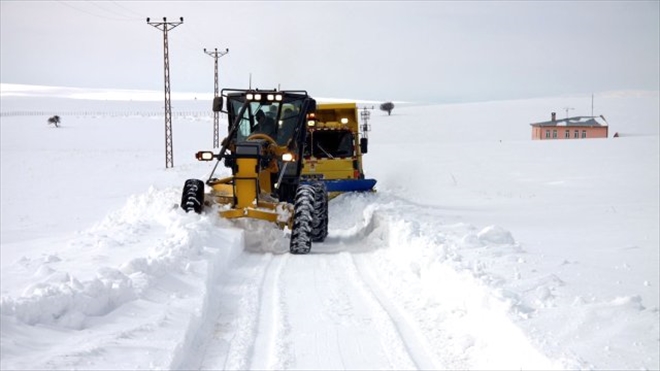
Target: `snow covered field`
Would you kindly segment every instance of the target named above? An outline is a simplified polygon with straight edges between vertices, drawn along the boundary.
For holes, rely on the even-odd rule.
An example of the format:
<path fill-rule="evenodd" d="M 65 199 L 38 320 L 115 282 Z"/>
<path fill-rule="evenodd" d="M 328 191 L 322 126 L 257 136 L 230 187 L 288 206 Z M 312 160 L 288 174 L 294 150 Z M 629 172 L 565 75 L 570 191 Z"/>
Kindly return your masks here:
<path fill-rule="evenodd" d="M 377 110 L 372 113 L 369 153 L 364 157 L 366 176 L 378 179 L 377 194 L 346 194 L 330 202 L 330 234 L 325 243 L 315 244 L 310 255 L 289 255 L 287 234 L 262 221 L 226 221 L 213 214 L 187 215 L 178 206 L 183 181 L 208 175 L 213 164 L 194 161 L 194 152 L 212 147 L 212 116 L 194 113 L 211 110 L 208 96 L 172 96 L 175 115 L 173 122 L 174 168 L 165 170 L 163 118 L 144 114 L 162 109 L 161 93 L 104 92 L 2 85 L 1 111 L 107 112 L 99 115 L 63 114 L 61 129 L 47 126 L 48 115 L 25 116 L 3 115 L 0 122 L 1 196 L 1 307 L 0 369 L 618 369 L 660 369 L 659 92 L 611 92 L 595 94 L 595 115 L 603 114 L 611 126 L 609 139 L 550 141 L 532 141 L 529 123 L 549 120 L 551 111 L 562 117 L 564 107 L 575 107 L 571 115 L 591 115 L 591 96 L 443 105 L 399 105 L 390 116 Z"/>

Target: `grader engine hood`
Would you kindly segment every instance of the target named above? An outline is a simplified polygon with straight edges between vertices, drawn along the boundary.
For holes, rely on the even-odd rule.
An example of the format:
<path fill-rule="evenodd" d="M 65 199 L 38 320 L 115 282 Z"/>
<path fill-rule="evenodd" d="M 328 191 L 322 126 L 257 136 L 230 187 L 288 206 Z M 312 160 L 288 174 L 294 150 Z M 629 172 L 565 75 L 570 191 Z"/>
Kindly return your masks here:
<path fill-rule="evenodd" d="M 255 140 L 251 141 L 242 142 L 237 144 L 235 154 L 237 158 L 246 157 L 254 157 L 258 156 L 262 153 L 267 142 L 263 140 Z"/>
<path fill-rule="evenodd" d="M 232 168 L 232 171 L 235 175 L 237 172 L 236 165 L 240 159 L 256 159 L 256 168 L 254 169 L 255 173 L 259 173 L 262 171 L 267 171 L 275 174 L 278 170 L 277 163 L 275 160 L 277 151 L 271 144 L 269 141 L 261 139 L 253 139 L 246 141 L 237 143 L 235 147 L 235 151 L 233 155 L 228 157 L 226 161 L 227 165 Z"/>

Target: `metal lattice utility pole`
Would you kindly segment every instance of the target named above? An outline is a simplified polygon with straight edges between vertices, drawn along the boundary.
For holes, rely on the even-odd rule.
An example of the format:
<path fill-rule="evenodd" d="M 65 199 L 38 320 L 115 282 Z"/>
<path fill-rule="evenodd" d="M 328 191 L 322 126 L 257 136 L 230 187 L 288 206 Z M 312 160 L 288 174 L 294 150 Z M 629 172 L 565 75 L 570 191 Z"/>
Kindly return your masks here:
<path fill-rule="evenodd" d="M 203 52 L 214 58 L 214 97 L 217 97 L 219 94 L 218 66 L 218 59 L 229 52 L 228 48 L 223 52 L 219 52 L 217 48 L 212 52 L 208 51 L 204 47 Z M 214 112 L 213 129 L 213 148 L 219 148 L 219 112 Z"/>
<path fill-rule="evenodd" d="M 361 125 L 362 133 L 362 137 L 364 138 L 368 138 L 368 131 L 370 131 L 370 126 L 368 123 L 370 116 L 371 112 L 368 110 L 373 110 L 374 108 L 373 106 L 369 108 L 369 107 L 364 106 L 362 111 L 360 111 L 360 115 L 362 120 L 362 127 Z"/>
<path fill-rule="evenodd" d="M 164 47 L 164 79 L 165 101 L 165 136 L 166 158 L 166 168 L 173 167 L 172 129 L 171 117 L 170 82 L 168 40 L 168 31 L 183 23 L 183 17 L 180 17 L 180 21 L 176 22 L 167 22 L 164 16 L 162 22 L 150 22 L 150 18 L 147 18 L 147 23 L 162 31 L 163 31 Z"/>

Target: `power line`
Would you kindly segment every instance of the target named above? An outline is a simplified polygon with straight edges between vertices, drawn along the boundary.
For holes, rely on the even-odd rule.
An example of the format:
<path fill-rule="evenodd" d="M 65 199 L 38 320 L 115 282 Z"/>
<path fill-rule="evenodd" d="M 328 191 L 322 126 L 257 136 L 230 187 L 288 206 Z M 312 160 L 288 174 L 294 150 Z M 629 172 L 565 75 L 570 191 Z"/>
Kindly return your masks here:
<path fill-rule="evenodd" d="M 195 40 L 199 45 L 203 45 L 204 43 L 197 32 L 195 31 L 197 26 L 191 27 L 190 26 L 185 29 L 189 32 L 186 32 L 187 35 L 189 33 L 191 38 Z"/>
<path fill-rule="evenodd" d="M 146 19 L 148 24 L 162 31 L 163 31 L 164 55 L 164 80 L 165 102 L 165 131 L 166 163 L 166 168 L 173 167 L 173 151 L 172 144 L 173 140 L 172 136 L 171 111 L 170 86 L 169 56 L 168 33 L 169 31 L 183 23 L 183 17 L 180 17 L 180 22 L 167 22 L 164 16 L 162 22 L 150 22 L 150 18 Z"/>
<path fill-rule="evenodd" d="M 58 3 L 67 7 L 75 10 L 79 12 L 99 18 L 115 21 L 120 21 L 127 22 L 125 21 L 130 21 L 133 19 L 123 19 L 111 17 L 104 16 L 96 13 L 91 12 L 87 10 L 76 7 L 64 1 L 58 0 Z"/>
<path fill-rule="evenodd" d="M 111 1 L 111 3 L 115 4 L 115 5 L 128 11 L 134 14 L 140 18 L 141 19 L 145 18 L 144 17 L 144 15 L 140 14 L 125 6 L 116 1 Z"/>
<path fill-rule="evenodd" d="M 87 1 L 84 2 L 89 3 L 106 12 L 108 12 L 121 17 L 124 17 L 124 20 L 136 20 L 139 18 L 133 17 L 128 17 L 123 13 L 119 13 L 116 11 L 105 7 L 100 4 L 99 2 L 86 0 Z"/>

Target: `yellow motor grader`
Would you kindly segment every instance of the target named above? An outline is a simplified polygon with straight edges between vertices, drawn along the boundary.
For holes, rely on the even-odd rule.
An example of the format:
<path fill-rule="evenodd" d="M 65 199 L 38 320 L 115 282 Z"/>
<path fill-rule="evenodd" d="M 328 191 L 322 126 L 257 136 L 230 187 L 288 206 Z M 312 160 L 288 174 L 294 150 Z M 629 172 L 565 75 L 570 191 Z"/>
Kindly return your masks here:
<path fill-rule="evenodd" d="M 212 111 L 225 113 L 228 118 L 228 136 L 223 140 L 220 152 L 202 151 L 196 153 L 196 158 L 201 161 L 217 161 L 206 183 L 198 179 L 187 179 L 183 186 L 181 206 L 186 212 L 193 211 L 200 214 L 205 207 L 218 205 L 220 216 L 231 219 L 248 217 L 274 222 L 282 228 L 287 227 L 291 230 L 290 253 L 304 254 L 309 252 L 313 242 L 323 242 L 328 233 L 328 193 L 324 183 L 316 181 L 301 182 L 303 158 L 308 122 L 316 112 L 316 101 L 304 91 L 296 90 L 222 89 L 220 96 L 214 98 Z M 214 174 L 220 161 L 231 170 L 232 175 L 221 179 L 215 178 Z"/>
<path fill-rule="evenodd" d="M 362 156 L 367 153 L 368 143 L 367 133 L 369 129 L 368 120 L 368 110 L 362 111 L 363 125 L 358 124 L 358 108 L 355 102 L 349 103 L 325 103 L 317 105 L 316 112 L 310 115 L 307 127 L 306 143 L 303 155 L 303 167 L 302 176 L 304 181 L 320 181 L 324 183 L 331 198 L 346 192 L 356 192 L 373 191 L 376 183 L 376 179 L 367 179 L 364 174 Z"/>

